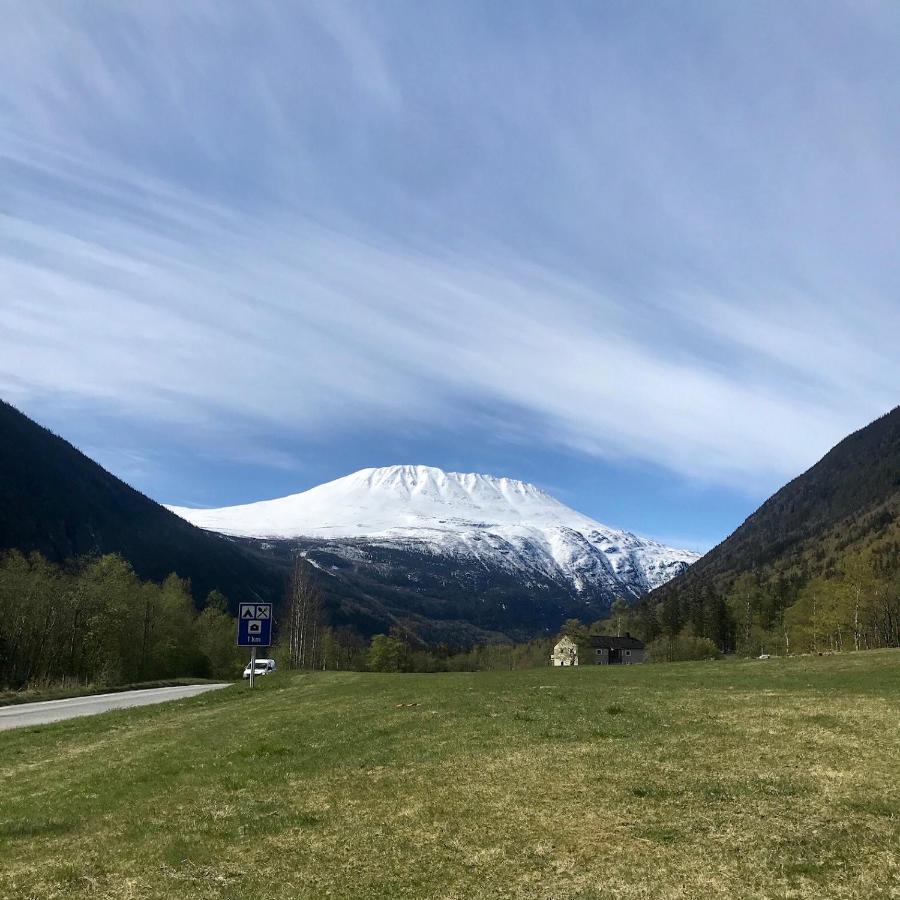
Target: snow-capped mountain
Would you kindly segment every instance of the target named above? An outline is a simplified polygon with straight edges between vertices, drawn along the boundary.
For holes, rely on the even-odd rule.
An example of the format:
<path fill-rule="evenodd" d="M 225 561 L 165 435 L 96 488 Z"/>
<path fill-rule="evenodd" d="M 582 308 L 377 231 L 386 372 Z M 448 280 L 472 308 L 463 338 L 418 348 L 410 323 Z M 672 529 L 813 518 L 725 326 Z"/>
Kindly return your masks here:
<path fill-rule="evenodd" d="M 315 549 L 325 547 L 349 563 L 361 564 L 376 551 L 397 550 L 433 559 L 452 560 L 456 570 L 513 574 L 521 586 L 555 584 L 575 594 L 608 601 L 617 595 L 637 597 L 671 579 L 699 557 L 693 552 L 673 549 L 625 531 L 614 530 L 568 507 L 534 485 L 511 479 L 479 474 L 448 473 L 433 467 L 408 465 L 366 469 L 300 493 L 283 498 L 218 509 L 194 509 L 172 506 L 168 509 L 201 528 L 233 536 L 297 542 L 313 540 Z M 323 564 L 311 550 L 307 558 L 325 571 L 339 572 L 342 566 Z"/>

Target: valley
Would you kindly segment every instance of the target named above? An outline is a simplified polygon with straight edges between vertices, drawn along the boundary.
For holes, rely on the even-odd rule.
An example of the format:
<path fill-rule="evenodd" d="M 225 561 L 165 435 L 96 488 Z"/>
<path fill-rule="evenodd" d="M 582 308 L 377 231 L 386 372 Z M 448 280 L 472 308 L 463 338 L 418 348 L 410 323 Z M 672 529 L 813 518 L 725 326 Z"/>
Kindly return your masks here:
<path fill-rule="evenodd" d="M 244 0 L 45 2 L 5 0 L 0 46 L 0 900 L 900 900 L 900 2 L 647 2 Z"/>

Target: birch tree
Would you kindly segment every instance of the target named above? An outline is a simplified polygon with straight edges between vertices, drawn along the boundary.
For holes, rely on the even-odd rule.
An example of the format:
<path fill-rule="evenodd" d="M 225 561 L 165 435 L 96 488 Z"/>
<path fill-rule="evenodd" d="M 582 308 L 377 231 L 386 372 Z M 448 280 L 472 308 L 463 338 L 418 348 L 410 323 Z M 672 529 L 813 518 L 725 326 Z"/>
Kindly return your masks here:
<path fill-rule="evenodd" d="M 318 668 L 321 656 L 321 646 L 323 629 L 324 607 L 322 594 L 315 582 L 310 564 L 299 555 L 295 559 L 289 587 L 289 651 L 291 668 Z"/>

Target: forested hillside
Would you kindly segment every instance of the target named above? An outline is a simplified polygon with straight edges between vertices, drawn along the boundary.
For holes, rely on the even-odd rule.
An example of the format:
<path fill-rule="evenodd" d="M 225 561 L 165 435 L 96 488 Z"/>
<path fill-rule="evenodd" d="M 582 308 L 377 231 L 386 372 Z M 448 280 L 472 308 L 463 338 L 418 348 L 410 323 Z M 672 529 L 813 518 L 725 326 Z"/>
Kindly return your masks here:
<path fill-rule="evenodd" d="M 52 563 L 36 552 L 27 557 L 17 551 L 0 554 L 0 687 L 20 688 L 29 685 L 72 682 L 110 685 L 189 675 L 236 678 L 245 654 L 234 645 L 235 621 L 228 611 L 226 598 L 216 590 L 205 599 L 203 611 L 197 614 L 187 582 L 172 573 L 160 584 L 140 580 L 126 561 L 115 555 L 71 561 L 63 566 Z"/>
<path fill-rule="evenodd" d="M 65 441 L 0 400 L 0 550 L 38 551 L 55 563 L 87 554 L 118 554 L 127 559 L 139 577 L 160 582 L 173 572 L 190 581 L 191 593 L 198 604 L 214 588 L 225 592 L 235 602 L 248 597 L 280 601 L 285 577 L 276 560 L 264 560 L 226 538 L 196 528 L 121 481 Z"/>
<path fill-rule="evenodd" d="M 496 641 L 524 641 L 541 634 L 555 633 L 567 617 L 599 615 L 607 606 L 603 599 L 589 592 L 574 596 L 549 578 L 542 578 L 531 571 L 508 571 L 450 557 L 361 540 L 325 541 L 310 539 L 283 541 L 238 539 L 287 567 L 298 552 L 309 560 L 325 599 L 329 622 L 336 626 L 351 627 L 368 637 L 396 627 L 416 636 L 417 641 L 435 645 L 445 642 L 457 646 Z"/>
<path fill-rule="evenodd" d="M 680 576 L 647 596 L 637 612 L 643 632 L 649 637 L 709 638 L 722 650 L 790 652 L 900 645 L 900 406 L 838 444 L 812 468 L 777 492 L 729 537 Z"/>

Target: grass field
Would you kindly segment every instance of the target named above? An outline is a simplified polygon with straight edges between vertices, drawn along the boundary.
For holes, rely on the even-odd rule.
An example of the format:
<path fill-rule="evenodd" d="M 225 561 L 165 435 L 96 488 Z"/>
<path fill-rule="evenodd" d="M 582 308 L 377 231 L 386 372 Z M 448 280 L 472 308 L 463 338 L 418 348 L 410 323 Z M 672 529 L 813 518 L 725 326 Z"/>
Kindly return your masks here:
<path fill-rule="evenodd" d="M 0 895 L 4 898 L 279 898 L 783 898 L 900 897 L 900 651 L 885 651 L 821 658 L 470 674 L 394 675 L 335 673 L 272 676 L 251 694 L 245 684 L 174 704 L 137 709 L 0 734 Z"/>

